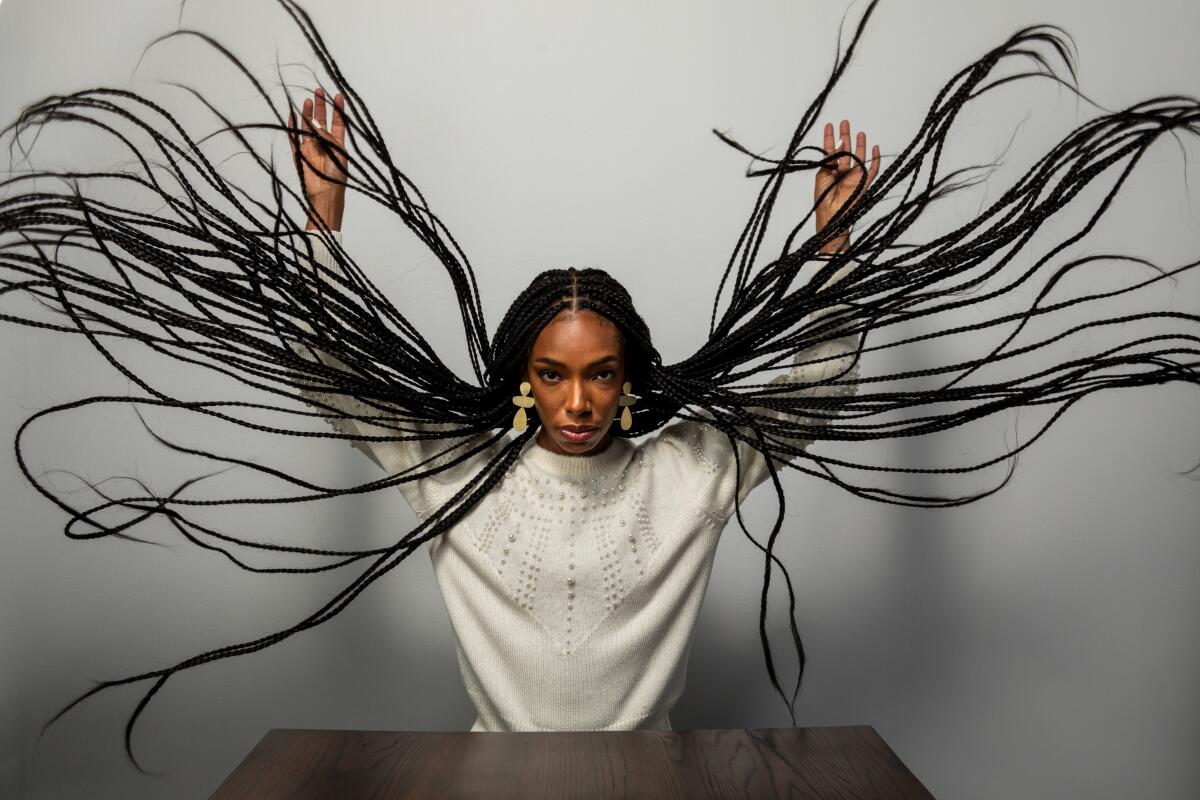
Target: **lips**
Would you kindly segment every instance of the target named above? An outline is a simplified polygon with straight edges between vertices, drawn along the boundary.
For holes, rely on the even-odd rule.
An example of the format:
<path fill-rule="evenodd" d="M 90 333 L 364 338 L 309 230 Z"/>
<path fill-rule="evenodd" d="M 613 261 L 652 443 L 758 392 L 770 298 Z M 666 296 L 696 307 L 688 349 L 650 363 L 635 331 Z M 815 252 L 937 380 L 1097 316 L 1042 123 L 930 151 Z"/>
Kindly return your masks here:
<path fill-rule="evenodd" d="M 598 428 L 594 427 L 580 426 L 560 426 L 559 430 L 567 440 L 574 443 L 587 441 L 597 432 Z"/>

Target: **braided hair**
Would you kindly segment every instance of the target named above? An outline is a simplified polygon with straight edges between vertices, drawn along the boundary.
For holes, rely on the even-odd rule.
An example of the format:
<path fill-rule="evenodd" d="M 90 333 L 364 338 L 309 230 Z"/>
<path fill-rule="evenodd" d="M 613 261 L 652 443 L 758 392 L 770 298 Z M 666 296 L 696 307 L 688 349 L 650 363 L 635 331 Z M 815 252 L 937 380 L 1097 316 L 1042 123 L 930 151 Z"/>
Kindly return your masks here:
<path fill-rule="evenodd" d="M 341 270 L 312 275 L 313 244 L 302 228 L 306 203 L 292 186 L 291 167 L 251 143 L 253 131 L 287 134 L 286 109 L 296 106 L 281 75 L 285 107 L 227 47 L 205 32 L 179 28 L 151 44 L 195 37 L 236 68 L 261 102 L 263 118 L 237 123 L 197 89 L 180 87 L 219 123 L 216 132 L 197 139 L 163 107 L 127 89 L 92 88 L 31 103 L 1 134 L 27 158 L 24 135 L 59 123 L 113 137 L 133 154 L 133 169 L 12 171 L 0 184 L 0 295 L 21 293 L 51 314 L 1 313 L 4 322 L 82 336 L 141 393 L 87 398 L 43 408 L 18 427 L 14 447 L 18 467 L 32 486 L 69 516 L 63 532 L 70 538 L 124 537 L 150 519 L 165 519 L 184 539 L 254 573 L 302 573 L 358 566 L 359 573 L 318 611 L 279 631 L 198 654 L 170 666 L 100 683 L 62 709 L 49 724 L 95 693 L 134 682 L 150 684 L 125 727 L 125 749 L 136 766 L 130 738 L 139 715 L 171 676 L 202 664 L 258 651 L 329 620 L 425 542 L 448 531 L 491 491 L 538 427 L 507 440 L 515 382 L 537 332 L 564 308 L 590 308 L 619 327 L 640 397 L 629 436 L 644 436 L 673 419 L 702 420 L 765 456 L 780 506 L 765 546 L 752 537 L 737 506 L 738 525 L 765 553 L 760 632 L 771 681 L 793 713 L 805 661 L 791 603 L 791 633 L 801 664 L 790 702 L 778 685 L 765 632 L 766 602 L 785 505 L 779 468 L 793 469 L 875 502 L 936 508 L 967 504 L 1002 488 L 1018 457 L 1076 402 L 1099 390 L 1200 380 L 1200 315 L 1167 310 L 1105 317 L 1101 302 L 1182 275 L 1200 260 L 1164 269 L 1144 258 L 1121 254 L 1062 255 L 1095 227 L 1143 154 L 1162 136 L 1200 132 L 1200 102 L 1186 96 L 1159 96 L 1095 118 L 1072 130 L 990 205 L 955 229 L 920 238 L 913 227 L 929 207 L 986 178 L 992 164 L 942 171 L 942 150 L 961 111 L 999 85 L 1043 77 L 1079 93 L 1066 32 L 1044 24 L 1021 29 L 954 75 L 936 96 L 918 130 L 878 177 L 816 235 L 800 235 L 812 212 L 795 222 L 777 255 L 763 251 L 784 180 L 846 156 L 802 145 L 851 60 L 877 2 L 870 2 L 820 93 L 804 111 L 782 158 L 767 159 L 717 131 L 723 142 L 754 159 L 746 176 L 763 181 L 761 191 L 717 285 L 707 337 L 688 358 L 664 365 L 625 288 L 599 269 L 550 270 L 534 278 L 489 337 L 473 268 L 456 240 L 393 158 L 368 108 L 297 0 L 278 0 L 334 87 L 348 98 L 347 144 L 357 168 L 342 181 L 346 188 L 391 213 L 434 256 L 455 291 L 473 379 L 460 378 L 324 227 L 319 233 Z M 86 502 L 61 496 L 27 466 L 22 439 L 33 422 L 65 411 L 102 404 L 170 407 L 262 435 L 313 439 L 446 442 L 445 448 L 418 465 L 351 487 L 328 487 L 251 461 L 173 442 L 146 427 L 164 447 L 286 483 L 295 489 L 287 496 L 192 497 L 209 475 L 196 476 L 163 494 L 139 483 L 144 493 Z M 283 545 L 228 533 L 197 522 L 194 510 L 211 506 L 305 503 L 393 488 L 463 463 L 493 447 L 472 480 L 386 548 L 339 550 Z M 1046 405 L 1054 410 L 1044 426 L 1010 450 L 965 466 L 928 467 L 867 463 L 843 457 L 839 445 L 934 435 L 1009 410 Z M 183 398 L 136 370 L 114 344 L 123 340 L 240 382 L 256 400 Z M 927 348 L 932 341 L 991 330 L 1008 331 L 998 344 L 963 360 L 911 371 L 857 370 L 865 355 L 893 348 Z M 854 369 L 828 373 L 817 391 L 795 392 L 760 380 L 823 342 L 855 336 Z M 1088 221 L 1048 253 L 1021 267 L 1014 256 L 1083 189 L 1114 173 L 1109 189 Z M 1007 474 L 992 487 L 948 497 L 896 491 L 873 480 L 884 474 L 969 474 L 1008 464 Z M 1057 341 L 1082 332 L 1122 335 L 1133 320 L 1151 321 L 1156 333 L 1033 370 L 1027 363 Z M 1103 262 L 1129 267 L 1134 278 L 1118 289 L 1050 299 L 1067 276 Z M 217 135 L 229 136 L 249 157 L 256 183 L 238 186 L 200 146 Z M 877 345 L 868 340 L 895 325 L 969 307 L 975 312 L 968 323 Z M 1031 321 L 1062 321 L 1071 306 L 1092 312 L 1087 320 L 1018 346 L 1013 342 Z M 233 547 L 311 559 L 312 566 L 261 566 L 242 561 Z M 383 434 L 310 429 L 314 416 L 369 422 Z M 1019 311 L 997 310 L 996 302 L 1024 286 L 1039 286 L 1031 305 Z M 352 411 L 307 401 L 315 392 L 353 398 Z M 848 248 L 827 255 L 825 246 L 852 225 L 856 232 Z M 1007 74 L 1003 68 L 1028 57 L 1037 69 Z M 815 454 L 802 442 L 827 441 L 833 454 Z M 274 413 L 275 426 L 245 418 L 261 410 Z M 1009 370 L 1004 378 L 982 379 L 989 366 Z M 322 139 L 321 148 L 349 153 Z"/>

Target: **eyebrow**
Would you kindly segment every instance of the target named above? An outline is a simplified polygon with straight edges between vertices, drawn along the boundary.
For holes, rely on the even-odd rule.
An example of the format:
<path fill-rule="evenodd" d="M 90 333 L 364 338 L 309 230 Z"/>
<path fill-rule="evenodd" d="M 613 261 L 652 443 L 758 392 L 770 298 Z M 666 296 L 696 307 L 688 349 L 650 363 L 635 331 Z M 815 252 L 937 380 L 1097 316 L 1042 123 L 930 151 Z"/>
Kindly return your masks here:
<path fill-rule="evenodd" d="M 589 369 L 613 361 L 619 360 L 617 355 L 608 355 L 592 362 L 584 368 Z M 544 357 L 538 357 L 534 361 L 558 367 L 565 367 L 566 365 L 555 360 Z"/>

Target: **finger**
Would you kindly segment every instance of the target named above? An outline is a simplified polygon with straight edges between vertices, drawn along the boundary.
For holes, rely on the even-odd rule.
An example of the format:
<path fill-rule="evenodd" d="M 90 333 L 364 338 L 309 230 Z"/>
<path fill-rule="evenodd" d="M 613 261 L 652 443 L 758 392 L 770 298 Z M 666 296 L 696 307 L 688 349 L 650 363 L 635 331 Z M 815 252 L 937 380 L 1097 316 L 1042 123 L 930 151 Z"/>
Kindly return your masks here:
<path fill-rule="evenodd" d="M 880 151 L 878 145 L 874 145 L 872 151 L 872 157 L 869 169 L 868 170 L 868 186 L 873 181 L 878 172 L 880 165 Z"/>
<path fill-rule="evenodd" d="M 315 107 L 314 111 L 315 125 L 318 129 L 328 130 L 326 115 L 326 106 L 324 90 L 321 87 L 315 90 Z"/>
<path fill-rule="evenodd" d="M 844 172 L 850 167 L 850 160 L 849 155 L 851 145 L 850 140 L 850 124 L 848 120 L 843 119 L 841 122 L 841 141 L 839 150 L 847 154 L 840 157 L 838 161 L 838 168 L 839 172 Z"/>
<path fill-rule="evenodd" d="M 857 134 L 854 153 L 858 161 L 858 166 L 860 170 L 865 167 L 866 159 L 866 133 L 861 131 Z"/>
<path fill-rule="evenodd" d="M 299 139 L 301 153 L 308 162 L 316 163 L 321 156 L 319 141 L 324 133 L 321 128 L 320 121 L 315 112 L 315 105 L 313 99 L 305 99 L 302 114 L 304 121 L 304 134 Z"/>
<path fill-rule="evenodd" d="M 823 145 L 823 149 L 827 158 L 835 152 L 834 133 L 834 127 L 832 123 L 826 123 L 824 128 Z M 824 165 L 824 169 L 832 170 L 836 170 L 836 159 L 831 159 Z"/>
<path fill-rule="evenodd" d="M 338 92 L 334 99 L 331 126 L 332 139 L 343 152 L 335 153 L 334 157 L 343 174 L 348 174 L 349 155 L 345 150 L 346 135 L 344 111 L 345 105 L 345 96 Z"/>
<path fill-rule="evenodd" d="M 298 151 L 297 166 L 301 166 L 306 162 L 311 162 L 315 156 L 313 149 L 313 139 L 317 135 L 312 123 L 313 106 L 311 99 L 306 98 L 303 102 L 301 110 L 301 125 L 296 136 L 296 143 Z"/>
<path fill-rule="evenodd" d="M 306 124 L 304 120 L 303 109 L 301 109 L 301 114 L 299 119 L 293 110 L 289 110 L 289 139 L 294 153 L 297 154 L 304 152 L 308 140 L 304 132 L 304 128 Z"/>
<path fill-rule="evenodd" d="M 344 118 L 343 114 L 344 106 L 344 97 L 340 92 L 334 98 L 331 124 L 330 130 L 339 145 L 344 144 Z"/>
<path fill-rule="evenodd" d="M 824 149 L 826 149 L 826 156 L 830 156 L 829 161 L 826 165 L 826 169 L 833 173 L 838 172 L 838 160 L 832 157 L 838 150 L 838 141 L 834 137 L 834 131 L 833 122 L 826 122 L 826 136 L 824 136 Z"/>

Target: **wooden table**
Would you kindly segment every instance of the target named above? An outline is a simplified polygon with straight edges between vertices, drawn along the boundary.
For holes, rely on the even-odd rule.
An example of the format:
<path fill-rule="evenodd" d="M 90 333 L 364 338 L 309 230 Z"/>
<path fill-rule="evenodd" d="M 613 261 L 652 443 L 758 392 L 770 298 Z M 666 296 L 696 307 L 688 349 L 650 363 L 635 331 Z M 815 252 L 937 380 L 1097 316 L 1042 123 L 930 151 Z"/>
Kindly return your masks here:
<path fill-rule="evenodd" d="M 838 798 L 928 798 L 932 797 L 870 726 L 728 730 L 536 733 L 386 732 L 272 729 L 212 796 L 221 800 L 281 798 L 474 798 L 535 800 L 539 798 Z"/>

